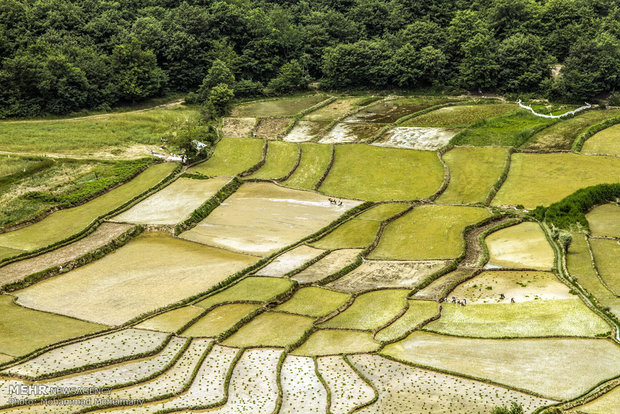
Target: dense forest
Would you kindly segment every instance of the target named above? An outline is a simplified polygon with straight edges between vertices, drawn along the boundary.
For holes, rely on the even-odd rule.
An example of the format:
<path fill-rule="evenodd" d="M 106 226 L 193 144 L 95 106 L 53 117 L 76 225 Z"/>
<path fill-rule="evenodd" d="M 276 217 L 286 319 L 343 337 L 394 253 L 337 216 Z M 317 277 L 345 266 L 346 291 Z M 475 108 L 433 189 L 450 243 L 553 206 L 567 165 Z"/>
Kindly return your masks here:
<path fill-rule="evenodd" d="M 233 0 L 225 1 L 197 0 L 0 0 L 0 117 L 64 114 L 82 109 L 106 109 L 115 104 L 136 102 L 166 93 L 198 91 L 192 99 L 225 101 L 231 98 L 295 91 L 315 81 L 324 89 L 370 88 L 375 89 L 413 89 L 433 87 L 437 90 L 535 94 L 556 100 L 582 101 L 612 94 L 620 83 L 620 7 L 617 0 Z M 562 65 L 558 76 L 552 76 L 552 69 Z"/>

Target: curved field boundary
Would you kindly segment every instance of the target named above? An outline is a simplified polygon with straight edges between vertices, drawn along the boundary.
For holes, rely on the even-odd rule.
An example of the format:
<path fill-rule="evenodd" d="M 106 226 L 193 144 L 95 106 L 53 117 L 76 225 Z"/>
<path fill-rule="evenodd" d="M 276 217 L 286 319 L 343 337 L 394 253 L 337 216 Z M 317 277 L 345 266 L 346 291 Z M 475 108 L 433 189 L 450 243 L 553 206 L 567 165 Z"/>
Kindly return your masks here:
<path fill-rule="evenodd" d="M 314 187 L 314 190 L 318 192 L 319 189 L 329 174 L 335 162 L 336 151 L 336 147 L 332 143 L 332 152 L 330 160 L 323 174 L 317 182 Z"/>
<path fill-rule="evenodd" d="M 432 195 L 427 199 L 432 202 L 438 198 L 445 192 L 449 185 L 451 180 L 451 172 L 448 164 L 444 161 L 443 156 L 448 151 L 454 146 L 448 145 L 437 152 L 438 158 L 443 167 L 444 171 L 444 178 L 442 183 L 438 190 Z"/>
<path fill-rule="evenodd" d="M 559 409 L 563 412 L 593 401 L 611 391 L 620 385 L 620 376 L 599 384 L 586 393 L 571 400 L 565 402 L 543 407 L 533 412 L 533 414 L 545 413 L 546 414 L 555 414 L 554 409 Z"/>
<path fill-rule="evenodd" d="M 128 230 L 108 243 L 82 255 L 75 259 L 32 274 L 27 276 L 21 280 L 9 283 L 0 287 L 0 293 L 11 292 L 18 290 L 23 289 L 41 281 L 63 273 L 67 272 L 95 261 L 125 245 L 139 235 L 145 230 L 145 226 L 138 225 Z"/>
<path fill-rule="evenodd" d="M 83 230 L 65 239 L 43 248 L 23 253 L 0 261 L 0 269 L 5 265 L 14 262 L 39 255 L 40 254 L 48 252 L 57 248 L 62 247 L 81 239 L 92 233 L 102 222 L 118 214 L 127 210 L 146 198 L 170 184 L 179 177 L 182 166 L 178 165 L 170 174 L 157 184 L 144 192 L 133 198 L 117 208 L 104 214 L 96 219 Z"/>
<path fill-rule="evenodd" d="M 276 404 L 272 414 L 276 414 L 280 412 L 283 401 L 283 397 L 282 374 L 282 368 L 287 355 L 287 351 L 281 353 L 276 368 L 276 382 L 278 391 L 278 395 L 276 399 Z"/>
<path fill-rule="evenodd" d="M 386 346 L 390 344 L 398 342 L 406 338 L 415 331 L 420 330 L 425 326 L 433 321 L 437 320 L 441 317 L 442 307 L 443 306 L 439 305 L 439 310 L 437 314 L 421 322 L 417 325 L 411 328 L 398 337 L 388 341 L 379 341 L 381 344 L 381 346 L 377 352 L 379 352 Z M 382 330 L 388 327 L 394 323 L 399 319 L 395 318 L 390 324 L 383 327 Z M 373 339 L 375 339 L 376 333 L 373 335 Z M 409 301 L 410 299 L 406 299 Z"/>
<path fill-rule="evenodd" d="M 415 206 L 411 204 L 411 206 L 393 216 L 386 219 L 382 221 L 372 244 L 362 251 L 359 255 L 363 258 L 367 258 L 370 253 L 375 250 L 379 243 L 387 226 L 394 221 L 404 216 L 409 213 L 413 210 Z"/>
<path fill-rule="evenodd" d="M 325 257 L 329 254 L 335 250 L 325 250 L 325 251 L 321 253 L 315 257 L 302 264 L 302 265 L 291 271 L 287 273 L 282 276 L 284 278 L 289 278 L 292 276 L 305 270 Z"/>
<path fill-rule="evenodd" d="M 360 252 L 356 257 L 354 261 L 341 269 L 327 276 L 315 283 L 320 286 L 323 286 L 336 280 L 342 277 L 358 267 L 363 263 L 363 258 Z"/>
<path fill-rule="evenodd" d="M 590 237 L 586 234 L 586 242 L 591 260 L 591 264 L 599 281 L 610 293 L 616 297 L 620 297 L 606 282 L 601 276 L 598 266 L 595 259 L 594 253 L 592 249 L 590 241 Z M 612 240 L 616 240 L 613 237 Z"/>
<path fill-rule="evenodd" d="M 281 183 L 287 180 L 292 176 L 299 166 L 301 162 L 302 156 L 303 148 L 301 145 L 301 143 L 297 143 L 298 156 L 296 161 L 292 168 L 287 175 L 281 178 L 274 180 L 275 181 Z"/>
<path fill-rule="evenodd" d="M 379 393 L 376 387 L 357 367 L 350 361 L 346 355 L 342 357 L 347 365 L 348 364 L 355 373 L 373 390 L 374 396 L 371 400 L 356 407 L 349 413 L 354 413 L 370 406 L 374 404 L 378 401 L 379 397 Z"/>
<path fill-rule="evenodd" d="M 365 104 L 358 107 L 331 121 L 315 138 L 310 141 L 316 142 L 328 134 L 338 123 L 343 122 L 347 118 L 356 114 L 368 107 L 379 102 L 383 102 L 391 99 L 389 96 L 388 97 L 382 98 L 376 100 L 372 100 Z"/>
<path fill-rule="evenodd" d="M 331 390 L 319 370 L 318 363 L 318 358 L 319 357 L 316 356 L 312 357 L 314 363 L 315 373 L 317 377 L 323 386 L 327 394 L 325 411 L 326 413 L 330 413 L 330 409 L 332 401 L 332 397 Z"/>
<path fill-rule="evenodd" d="M 304 109 L 292 117 L 291 121 L 287 126 L 282 132 L 278 134 L 278 139 L 280 140 L 284 137 L 290 133 L 300 119 L 301 119 L 305 116 L 322 108 L 330 104 L 339 98 L 332 96 L 320 102 L 309 108 Z"/>
<path fill-rule="evenodd" d="M 218 192 L 199 207 L 191 214 L 189 218 L 174 227 L 174 232 L 172 233 L 176 236 L 183 232 L 194 228 L 198 223 L 204 219 L 224 201 L 230 196 L 242 185 L 242 181 L 238 177 L 233 177 L 228 183 L 221 188 Z"/>
<path fill-rule="evenodd" d="M 585 141 L 597 133 L 616 124 L 620 123 L 620 116 L 616 116 L 605 120 L 589 127 L 584 131 L 579 134 L 573 143 L 572 150 L 576 152 L 581 152 Z"/>
<path fill-rule="evenodd" d="M 262 168 L 266 161 L 268 150 L 268 139 L 265 139 L 263 148 L 262 159 L 253 166 L 237 175 L 240 177 L 246 177 L 251 175 L 256 172 L 261 168 Z"/>
<path fill-rule="evenodd" d="M 510 147 L 506 155 L 505 164 L 504 169 L 491 189 L 488 195 L 485 200 L 484 205 L 490 205 L 493 199 L 497 194 L 500 189 L 506 180 L 510 171 L 512 155 L 515 151 L 514 147 Z"/>

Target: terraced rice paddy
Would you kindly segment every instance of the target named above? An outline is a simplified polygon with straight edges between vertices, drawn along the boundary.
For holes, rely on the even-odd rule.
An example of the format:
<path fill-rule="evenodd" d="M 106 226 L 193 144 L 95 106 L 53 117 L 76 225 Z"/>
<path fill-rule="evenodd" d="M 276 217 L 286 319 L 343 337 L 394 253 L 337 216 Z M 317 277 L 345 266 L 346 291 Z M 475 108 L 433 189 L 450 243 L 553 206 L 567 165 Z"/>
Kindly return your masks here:
<path fill-rule="evenodd" d="M 309 141 L 316 137 L 327 125 L 327 124 L 323 122 L 305 121 L 298 121 L 293 128 L 284 138 L 285 141 L 292 142 L 304 142 Z"/>
<path fill-rule="evenodd" d="M 477 105 L 463 105 L 443 107 L 419 116 L 414 117 L 404 122 L 402 125 L 410 127 L 435 127 L 462 128 L 483 120 L 489 118 L 496 117 L 511 112 L 515 111 L 519 108 L 513 104 L 479 104 Z"/>
<path fill-rule="evenodd" d="M 200 315 L 205 311 L 202 308 L 194 306 L 187 306 L 180 308 L 160 314 L 135 326 L 138 328 L 154 330 L 165 332 L 176 332 L 192 320 Z"/>
<path fill-rule="evenodd" d="M 507 180 L 498 192 L 491 204 L 496 205 L 524 205 L 528 210 L 540 205 L 548 205 L 561 199 L 581 188 L 602 183 L 615 182 L 620 174 L 620 158 L 610 157 L 587 156 L 567 153 L 542 154 L 515 153 L 512 157 L 512 161 Z"/>
<path fill-rule="evenodd" d="M 312 326 L 314 319 L 309 317 L 279 312 L 266 312 L 257 316 L 238 330 L 236 333 L 224 341 L 224 344 L 237 347 L 246 347 L 259 345 L 269 347 L 284 347 L 296 343 Z"/>
<path fill-rule="evenodd" d="M 283 185 L 290 187 L 310 190 L 314 188 L 321 178 L 328 167 L 332 156 L 332 146 L 310 143 L 301 143 L 301 149 L 302 153 L 300 163 L 288 180 L 284 181 Z"/>
<path fill-rule="evenodd" d="M 618 140 L 618 136 L 620 129 L 620 125 L 617 124 L 601 131 L 589 138 L 583 145 L 582 153 L 587 154 L 603 154 L 620 156 L 620 144 Z"/>
<path fill-rule="evenodd" d="M 454 204 L 469 204 L 485 201 L 492 187 L 496 183 L 505 167 L 507 150 L 502 148 L 484 148 L 456 147 L 443 155 L 443 159 L 446 163 L 450 171 L 450 181 L 447 188 L 438 199 L 439 203 Z"/>
<path fill-rule="evenodd" d="M 379 348 L 379 343 L 374 341 L 371 333 L 357 330 L 335 329 L 322 329 L 315 332 L 298 348 L 291 353 L 294 355 L 311 356 L 320 355 L 332 355 L 356 353 L 373 352 Z"/>
<path fill-rule="evenodd" d="M 227 304 L 219 306 L 212 310 L 196 322 L 183 332 L 183 336 L 196 337 L 215 337 L 230 329 L 242 319 L 246 317 L 260 306 L 256 304 Z"/>
<path fill-rule="evenodd" d="M 262 160 L 263 154 L 264 140 L 249 138 L 223 138 L 217 145 L 213 156 L 206 161 L 190 169 L 190 172 L 197 172 L 205 175 L 226 176 L 233 176 L 248 170 Z"/>
<path fill-rule="evenodd" d="M 237 106 L 232 111 L 232 116 L 237 117 L 285 117 L 292 116 L 305 109 L 309 108 L 318 103 L 328 98 L 324 95 L 317 94 L 286 98 L 280 98 L 253 102 Z"/>
<path fill-rule="evenodd" d="M 268 145 L 268 151 L 265 163 L 259 170 L 250 176 L 250 178 L 255 179 L 274 180 L 286 177 L 296 164 L 299 156 L 299 150 L 297 144 L 277 141 L 271 141 Z"/>
<path fill-rule="evenodd" d="M 291 272 L 300 267 L 304 264 L 316 258 L 325 251 L 304 245 L 302 245 L 286 252 L 278 257 L 266 266 L 261 269 L 256 273 L 257 275 L 268 276 L 281 277 Z"/>
<path fill-rule="evenodd" d="M 336 147 L 335 161 L 327 177 L 319 189 L 322 192 L 333 196 L 357 198 L 372 201 L 395 200 L 415 200 L 430 196 L 438 190 L 443 180 L 443 169 L 436 154 L 431 152 L 407 150 L 360 145 L 340 145 Z"/>
<path fill-rule="evenodd" d="M 497 231 L 489 235 L 486 240 L 489 250 L 490 259 L 487 267 L 492 268 L 498 267 L 515 268 L 524 268 L 544 270 L 549 270 L 553 267 L 554 261 L 554 252 L 546 238 L 545 234 L 537 223 L 530 222 L 526 222 Z"/>
<path fill-rule="evenodd" d="M 598 398 L 586 404 L 580 406 L 575 409 L 581 412 L 592 414 L 604 414 L 612 412 L 617 409 L 620 404 L 620 388 L 616 386 L 616 388 L 612 390 Z"/>
<path fill-rule="evenodd" d="M 620 206 L 613 204 L 606 204 L 593 208 L 586 216 L 593 237 L 613 237 L 620 238 Z"/>
<path fill-rule="evenodd" d="M 264 138 L 272 140 L 278 138 L 283 132 L 292 120 L 289 118 L 261 118 L 258 122 L 254 130 L 255 136 L 260 138 Z"/>
<path fill-rule="evenodd" d="M 399 127 L 396 127 L 386 132 L 384 136 L 372 144 L 374 145 L 384 147 L 400 148 L 420 150 L 437 150 L 447 145 L 452 138 L 459 131 L 440 128 Z"/>
<path fill-rule="evenodd" d="M 120 207 L 157 184 L 169 175 L 175 169 L 175 164 L 158 164 L 148 169 L 129 182 L 94 199 L 77 207 L 58 211 L 38 222 L 18 230 L 0 234 L 0 247 L 28 251 L 43 248 L 73 236 L 86 228 L 96 219 Z"/>
<path fill-rule="evenodd" d="M 331 103 L 315 111 L 310 113 L 303 118 L 304 120 L 313 121 L 330 121 L 338 118 L 348 113 L 357 108 L 356 103 L 360 101 L 360 97 L 344 97 L 338 99 Z"/>
<path fill-rule="evenodd" d="M 228 302 L 247 301 L 262 302 L 269 301 L 289 290 L 294 285 L 291 281 L 284 279 L 276 278 L 254 277 L 247 277 L 239 282 L 223 290 L 216 293 L 197 303 L 196 305 L 206 309 L 219 304 Z"/>
<path fill-rule="evenodd" d="M 326 256 L 302 271 L 290 277 L 300 283 L 311 283 L 318 282 L 339 271 L 354 262 L 362 250 L 356 249 L 342 249 L 331 252 Z"/>
<path fill-rule="evenodd" d="M 375 259 L 404 260 L 417 260 L 446 259 L 458 257 L 464 250 L 463 232 L 466 226 L 476 224 L 491 215 L 486 209 L 475 207 L 465 207 L 434 205 L 423 205 L 413 209 L 410 213 L 390 223 L 386 228 L 376 249 L 371 252 L 368 258 Z"/>
<path fill-rule="evenodd" d="M 181 234 L 181 238 L 217 247 L 250 254 L 265 256 L 308 236 L 319 230 L 359 203 L 351 200 L 343 200 L 343 205 L 337 206 L 330 203 L 327 197 L 314 193 L 289 189 L 266 183 L 246 183 L 193 229 Z"/>
<path fill-rule="evenodd" d="M 127 211 L 113 218 L 112 221 L 136 224 L 147 224 L 174 225 L 189 217 L 193 211 L 218 192 L 230 179 L 223 177 L 217 177 L 208 180 L 181 178 L 165 188 L 141 202 Z"/>
<path fill-rule="evenodd" d="M 618 271 L 618 267 L 620 263 L 620 241 L 616 240 L 602 239 L 591 239 L 590 244 L 596 265 L 601 278 L 607 287 L 617 295 L 620 293 L 620 274 Z"/>
<path fill-rule="evenodd" d="M 319 142 L 323 144 L 336 144 L 360 142 L 365 142 L 376 136 L 379 131 L 383 128 L 384 124 L 364 123 L 341 122 L 332 128 L 327 134 L 320 138 Z"/>
<path fill-rule="evenodd" d="M 414 329 L 430 319 L 439 315 L 439 306 L 435 301 L 408 300 L 408 307 L 405 313 L 388 326 L 379 331 L 375 336 L 376 341 L 389 342 L 403 337 L 408 334 Z"/>
<path fill-rule="evenodd" d="M 416 331 L 403 341 L 388 345 L 380 353 L 421 366 L 429 366 L 450 372 L 493 381 L 505 385 L 534 392 L 551 399 L 559 400 L 573 398 L 587 391 L 601 381 L 614 377 L 620 368 L 620 351 L 616 345 L 605 339 L 569 339 L 565 338 L 507 339 L 477 339 L 454 337 Z M 565 381 L 579 374 L 579 381 Z"/>
<path fill-rule="evenodd" d="M 375 396 L 374 389 L 370 386 L 340 357 L 326 357 L 318 359 L 318 367 L 320 373 L 332 391 L 329 411 L 335 414 L 343 414 L 351 412 L 365 404 L 370 402 Z"/>
<path fill-rule="evenodd" d="M 279 412 L 283 414 L 288 413 L 298 413 L 302 406 L 305 413 L 321 413 L 325 412 L 327 405 L 327 392 L 315 372 L 315 365 L 313 359 L 305 357 L 292 356 L 288 355 L 282 367 L 281 375 L 282 387 L 282 405 Z"/>
<path fill-rule="evenodd" d="M 365 108 L 361 111 L 346 119 L 347 122 L 362 122 L 385 123 L 392 123 L 402 117 L 448 101 L 450 99 L 430 97 L 416 97 L 414 98 L 404 98 L 384 100 L 370 105 Z"/>
<path fill-rule="evenodd" d="M 256 118 L 238 118 L 226 117 L 222 119 L 222 134 L 224 137 L 239 138 L 247 137 L 251 136 L 253 130 L 257 122 Z"/>
<path fill-rule="evenodd" d="M 297 291 L 292 298 L 276 308 L 276 310 L 315 317 L 323 317 L 335 311 L 349 301 L 350 295 L 316 287 L 305 287 Z"/>
<path fill-rule="evenodd" d="M 116 251 L 93 263 L 17 292 L 18 303 L 31 308 L 58 313 L 104 324 L 121 324 L 137 316 L 207 290 L 237 271 L 255 262 L 256 258 L 181 240 L 160 234 L 144 234 Z M 174 289 L 169 288 L 168 283 L 174 284 Z"/>

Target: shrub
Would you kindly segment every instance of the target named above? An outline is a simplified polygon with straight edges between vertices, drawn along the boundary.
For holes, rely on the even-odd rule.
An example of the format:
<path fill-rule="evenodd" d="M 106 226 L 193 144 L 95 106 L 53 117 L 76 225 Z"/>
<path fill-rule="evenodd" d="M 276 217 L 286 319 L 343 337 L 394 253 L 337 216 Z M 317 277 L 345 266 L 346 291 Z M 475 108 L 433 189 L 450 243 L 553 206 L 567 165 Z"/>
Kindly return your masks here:
<path fill-rule="evenodd" d="M 512 402 L 510 407 L 509 408 L 504 406 L 494 408 L 491 412 L 491 414 L 523 414 L 524 412 L 523 407 L 515 402 Z"/>

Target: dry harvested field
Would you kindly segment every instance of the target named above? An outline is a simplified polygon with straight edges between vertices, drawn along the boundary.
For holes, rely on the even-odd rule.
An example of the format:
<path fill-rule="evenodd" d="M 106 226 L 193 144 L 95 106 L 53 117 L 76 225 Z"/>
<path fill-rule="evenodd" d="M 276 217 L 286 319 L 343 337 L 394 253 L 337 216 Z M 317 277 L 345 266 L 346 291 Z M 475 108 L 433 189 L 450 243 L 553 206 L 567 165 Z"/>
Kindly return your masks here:
<path fill-rule="evenodd" d="M 382 350 L 382 354 L 418 365 L 483 379 L 537 393 L 549 399 L 561 400 L 573 398 L 587 391 L 601 381 L 617 376 L 620 369 L 620 349 L 612 342 L 606 339 L 549 338 L 521 339 L 475 339 L 455 337 L 422 332 L 415 332 L 405 340 L 389 345 Z"/>
<path fill-rule="evenodd" d="M 75 242 L 47 253 L 13 263 L 0 268 L 0 284 L 7 284 L 21 279 L 32 274 L 55 266 L 59 266 L 67 263 L 83 255 L 109 243 L 113 240 L 129 230 L 133 226 L 127 224 L 103 223 L 91 234 Z"/>
<path fill-rule="evenodd" d="M 19 304 L 36 309 L 58 313 L 94 322 L 114 325 L 123 323 L 146 312 L 151 311 L 207 290 L 232 274 L 254 263 L 257 258 L 197 244 L 156 233 L 142 235 L 116 251 L 93 263 L 16 292 Z M 170 289 L 169 283 L 175 288 Z"/>
<path fill-rule="evenodd" d="M 110 221 L 137 224 L 149 224 L 174 225 L 189 217 L 191 213 L 211 197 L 230 180 L 224 177 L 217 177 L 208 180 L 184 178 L 180 178 L 170 185 L 120 215 L 113 217 Z"/>
<path fill-rule="evenodd" d="M 447 262 L 442 260 L 434 260 L 430 261 L 417 261 L 413 262 L 403 261 L 366 261 L 360 266 L 344 276 L 335 281 L 328 284 L 327 286 L 336 290 L 347 292 L 359 292 L 369 290 L 376 288 L 397 288 L 406 287 L 413 288 L 423 279 L 447 265 Z"/>
<path fill-rule="evenodd" d="M 256 118 L 237 118 L 227 117 L 222 119 L 222 134 L 224 137 L 239 138 L 247 137 L 251 136 L 253 130 L 257 122 Z"/>
<path fill-rule="evenodd" d="M 554 264 L 554 252 L 546 238 L 544 233 L 538 224 L 533 222 L 526 222 L 494 232 L 485 239 L 489 249 L 490 260 L 487 265 L 488 268 L 495 268 L 499 267 L 512 268 L 524 268 L 544 270 L 550 270 Z"/>
<path fill-rule="evenodd" d="M 418 127 L 396 127 L 386 132 L 380 140 L 373 142 L 373 145 L 387 147 L 421 150 L 437 150 L 447 145 L 451 139 L 459 131 L 440 128 Z"/>
<path fill-rule="evenodd" d="M 270 254 L 319 230 L 359 203 L 351 200 L 343 200 L 343 206 L 337 206 L 330 203 L 327 197 L 315 193 L 284 188 L 268 183 L 246 183 L 193 229 L 182 234 L 181 238 L 234 251 L 263 256 Z"/>
<path fill-rule="evenodd" d="M 258 120 L 258 122 L 254 130 L 255 136 L 259 138 L 275 139 L 286 129 L 287 125 L 291 122 L 291 118 L 263 118 Z"/>

